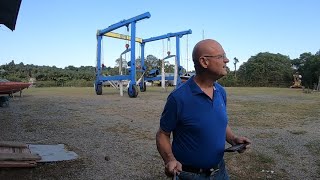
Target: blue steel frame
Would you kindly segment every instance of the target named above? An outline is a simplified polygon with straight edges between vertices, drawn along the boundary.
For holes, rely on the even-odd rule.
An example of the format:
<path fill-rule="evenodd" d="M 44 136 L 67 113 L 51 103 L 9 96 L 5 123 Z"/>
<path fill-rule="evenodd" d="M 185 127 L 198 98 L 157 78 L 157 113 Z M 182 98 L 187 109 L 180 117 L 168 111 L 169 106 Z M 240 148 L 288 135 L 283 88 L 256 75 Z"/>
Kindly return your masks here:
<path fill-rule="evenodd" d="M 176 37 L 176 59 L 177 64 L 176 64 L 178 67 L 177 82 L 176 86 L 178 86 L 181 82 L 180 76 L 182 75 L 180 71 L 181 68 L 180 63 L 180 38 L 188 34 L 192 34 L 192 30 L 190 29 L 186 31 L 183 31 L 174 33 L 170 33 L 163 35 L 155 37 L 152 37 L 147 39 L 143 39 L 141 45 L 141 67 L 143 67 L 143 71 L 145 71 L 146 70 L 144 64 L 144 52 L 145 44 L 148 42 L 156 41 L 159 40 L 172 37 Z M 154 77 L 150 78 L 146 77 L 140 82 L 140 88 L 142 83 L 145 81 L 143 80 L 160 80 L 161 77 Z M 164 78 L 167 80 L 173 80 L 174 78 L 173 76 L 169 76 Z"/>
<path fill-rule="evenodd" d="M 110 80 L 130 80 L 129 89 L 128 89 L 131 93 L 133 90 L 133 85 L 136 85 L 135 75 L 136 75 L 135 54 L 135 50 L 136 28 L 136 22 L 146 18 L 150 18 L 151 14 L 148 12 L 145 13 L 126 20 L 123 20 L 115 24 L 111 25 L 107 28 L 102 30 L 98 30 L 96 35 L 97 37 L 97 54 L 96 75 L 95 86 L 97 89 L 98 85 L 102 85 L 102 82 Z M 104 77 L 101 73 L 101 44 L 103 36 L 107 33 L 117 29 L 121 27 L 125 26 L 129 27 L 130 24 L 131 32 L 131 41 L 130 39 L 131 54 L 130 58 L 131 62 L 131 71 L 130 75 L 105 76 Z"/>

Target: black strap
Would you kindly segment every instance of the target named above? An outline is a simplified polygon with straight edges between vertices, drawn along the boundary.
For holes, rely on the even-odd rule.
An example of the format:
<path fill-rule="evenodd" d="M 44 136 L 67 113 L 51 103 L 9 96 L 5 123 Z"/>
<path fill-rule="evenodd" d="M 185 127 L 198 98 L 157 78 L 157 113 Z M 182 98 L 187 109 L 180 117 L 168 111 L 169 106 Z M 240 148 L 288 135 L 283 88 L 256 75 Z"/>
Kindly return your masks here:
<path fill-rule="evenodd" d="M 183 165 L 182 168 L 183 171 L 187 172 L 198 173 L 198 174 L 201 173 L 209 174 L 219 169 L 219 165 L 213 167 L 208 169 L 196 168 L 191 166 Z"/>

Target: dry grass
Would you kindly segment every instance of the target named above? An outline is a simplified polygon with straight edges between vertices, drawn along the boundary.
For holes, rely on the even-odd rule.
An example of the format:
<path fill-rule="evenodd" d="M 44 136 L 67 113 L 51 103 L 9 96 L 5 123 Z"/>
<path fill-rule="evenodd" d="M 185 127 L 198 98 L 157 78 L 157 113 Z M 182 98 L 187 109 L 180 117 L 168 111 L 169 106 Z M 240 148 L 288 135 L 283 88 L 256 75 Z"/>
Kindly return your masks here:
<path fill-rule="evenodd" d="M 314 121 L 318 120 L 320 93 L 307 94 L 303 94 L 301 90 L 294 89 L 266 88 L 228 88 L 229 94 L 228 108 L 230 116 L 235 118 L 232 124 L 237 126 L 266 127 L 275 127 L 277 128 L 295 125 L 298 127 L 310 121 Z"/>
<path fill-rule="evenodd" d="M 288 176 L 284 170 L 274 171 L 274 164 L 276 163 L 273 157 L 257 152 L 251 151 L 250 151 L 243 154 L 233 153 L 227 153 L 225 158 L 229 169 L 230 178 L 233 179 L 243 180 L 252 179 L 279 179 L 288 178 Z"/>
<path fill-rule="evenodd" d="M 311 151 L 315 149 L 319 151 L 319 147 L 315 147 L 315 142 L 311 140 L 316 138 L 319 142 L 319 132 L 316 127 L 319 127 L 320 123 L 319 112 L 320 114 L 320 93 L 305 94 L 298 89 L 260 88 L 227 88 L 229 93 L 228 106 L 228 110 L 230 118 L 230 125 L 240 129 L 242 133 L 247 134 L 257 145 L 253 147 L 252 152 L 244 155 L 239 156 L 233 160 L 229 160 L 227 164 L 229 164 L 231 173 L 235 179 L 299 179 L 303 178 L 312 179 L 320 176 L 319 169 L 319 163 L 320 157 L 307 151 L 303 146 L 304 144 Z M 251 164 L 246 167 L 238 168 L 236 163 L 244 160 L 240 159 L 246 157 L 244 164 Z M 310 166 L 305 163 L 307 158 L 311 161 Z M 242 175 L 241 172 L 245 172 L 251 175 Z M 247 131 L 251 131 L 257 129 L 250 133 L 244 133 Z M 317 170 L 312 166 L 316 164 Z M 287 168 L 297 165 L 295 168 Z M 230 158 L 228 154 L 227 155 L 227 160 Z"/>
<path fill-rule="evenodd" d="M 31 88 L 25 91 L 25 96 L 21 98 L 16 98 L 10 102 L 10 106 L 6 108 L 0 108 L 0 140 L 28 142 L 48 144 L 62 143 L 80 155 L 80 159 L 73 161 L 42 164 L 34 169 L 10 169 L 0 170 L 0 179 L 62 179 L 166 179 L 163 170 L 163 164 L 155 145 L 155 134 L 158 128 L 160 115 L 167 97 L 172 88 L 166 90 L 155 88 L 147 88 L 147 92 L 140 92 L 137 98 L 129 98 L 125 92 L 124 97 L 120 97 L 118 92 L 111 88 L 104 88 L 102 96 L 97 96 L 92 88 Z M 320 93 L 307 94 L 298 89 L 268 88 L 226 88 L 228 93 L 228 103 L 229 123 L 235 133 L 249 137 L 253 142 L 251 149 L 243 154 L 233 153 L 226 153 L 226 163 L 232 179 L 315 179 L 320 177 L 320 159 L 319 154 L 320 134 L 318 128 L 320 124 Z"/>
<path fill-rule="evenodd" d="M 318 178 L 320 178 L 320 153 L 319 155 L 320 149 L 320 141 L 318 138 L 317 140 L 313 140 L 309 142 L 305 145 L 309 151 L 313 154 L 314 157 L 315 155 L 316 161 L 317 170 Z"/>

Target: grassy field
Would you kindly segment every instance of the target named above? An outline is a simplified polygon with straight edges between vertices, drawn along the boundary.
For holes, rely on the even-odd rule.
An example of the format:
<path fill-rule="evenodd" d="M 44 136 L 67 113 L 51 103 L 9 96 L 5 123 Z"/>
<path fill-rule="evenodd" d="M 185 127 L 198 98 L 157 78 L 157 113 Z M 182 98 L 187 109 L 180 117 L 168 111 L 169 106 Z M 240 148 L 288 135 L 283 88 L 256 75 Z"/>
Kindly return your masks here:
<path fill-rule="evenodd" d="M 306 177 L 313 179 L 320 177 L 320 167 L 319 165 L 320 155 L 315 153 L 320 151 L 319 140 L 319 130 L 313 127 L 319 127 L 320 123 L 320 93 L 316 92 L 309 94 L 303 93 L 301 89 L 269 88 L 227 88 L 228 94 L 228 109 L 231 126 L 244 132 L 248 131 L 252 133 L 244 133 L 253 140 L 253 148 L 247 153 L 242 155 L 236 154 L 226 154 L 226 156 L 232 176 L 236 179 L 254 179 L 258 178 L 285 179 L 298 179 Z M 313 159 L 315 167 L 311 168 L 301 162 L 306 156 L 310 156 L 310 160 Z M 297 168 L 285 168 L 295 166 L 297 164 Z M 312 176 L 310 170 L 315 169 Z"/>
<path fill-rule="evenodd" d="M 114 175 L 105 176 L 106 171 L 116 175 L 117 179 L 165 179 L 162 161 L 156 149 L 155 142 L 155 134 L 158 128 L 160 115 L 167 97 L 173 88 L 163 90 L 158 87 L 148 87 L 146 92 L 139 92 L 138 98 L 129 98 L 125 92 L 124 97 L 120 97 L 118 92 L 111 88 L 104 88 L 102 96 L 97 96 L 92 88 L 30 88 L 24 91 L 24 97 L 15 99 L 10 102 L 10 107 L 0 109 L 0 131 L 4 133 L 0 140 L 8 140 L 29 142 L 56 143 L 63 143 L 80 154 L 82 158 L 74 162 L 47 165 L 43 165 L 31 171 L 18 171 L 28 179 L 42 179 L 46 177 L 52 177 L 58 179 L 67 175 L 68 179 L 114 179 Z M 308 94 L 299 89 L 271 88 L 233 88 L 226 88 L 228 95 L 228 103 L 229 124 L 237 135 L 246 136 L 253 141 L 251 149 L 244 153 L 225 153 L 226 162 L 231 179 L 315 179 L 320 178 L 320 130 L 320 93 L 316 92 Z M 0 170 L 0 179 L 4 177 L 17 177 L 17 171 L 8 170 Z M 108 151 L 108 164 L 101 160 L 99 155 L 104 154 Z M 77 144 L 82 144 L 84 149 L 79 149 Z"/>

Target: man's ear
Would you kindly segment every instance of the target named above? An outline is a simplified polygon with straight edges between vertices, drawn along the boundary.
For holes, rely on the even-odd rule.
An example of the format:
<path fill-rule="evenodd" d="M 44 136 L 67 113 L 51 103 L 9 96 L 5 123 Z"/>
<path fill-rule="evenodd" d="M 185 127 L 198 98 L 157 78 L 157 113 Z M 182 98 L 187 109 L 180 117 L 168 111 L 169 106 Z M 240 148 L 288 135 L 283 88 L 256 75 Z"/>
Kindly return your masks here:
<path fill-rule="evenodd" d="M 199 60 L 200 65 L 205 69 L 207 69 L 208 65 L 208 62 L 206 58 L 202 57 L 200 57 Z"/>

